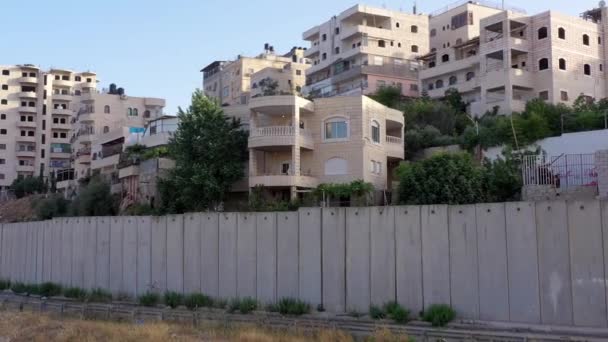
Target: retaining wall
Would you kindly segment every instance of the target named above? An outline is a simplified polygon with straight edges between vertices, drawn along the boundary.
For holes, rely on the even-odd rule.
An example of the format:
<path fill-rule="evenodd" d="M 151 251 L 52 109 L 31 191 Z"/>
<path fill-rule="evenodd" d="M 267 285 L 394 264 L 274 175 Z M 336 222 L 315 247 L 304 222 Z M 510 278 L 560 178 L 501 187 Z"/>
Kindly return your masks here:
<path fill-rule="evenodd" d="M 3 224 L 0 229 L 0 278 L 36 283 L 49 281 L 86 288 L 100 287 L 137 296 L 149 289 L 189 292 L 200 291 L 215 297 L 255 297 L 262 302 L 273 302 L 282 297 L 299 297 L 316 307 L 319 303 L 332 312 L 352 311 L 367 312 L 370 305 L 396 300 L 415 313 L 434 303 L 452 304 L 461 318 L 539 324 L 602 327 L 608 326 L 606 273 L 608 265 L 608 203 L 587 200 L 579 201 L 526 202 L 456 206 L 439 205 L 354 208 L 304 208 L 292 213 L 203 213 L 154 217 L 89 217 L 56 219 L 42 222 Z"/>

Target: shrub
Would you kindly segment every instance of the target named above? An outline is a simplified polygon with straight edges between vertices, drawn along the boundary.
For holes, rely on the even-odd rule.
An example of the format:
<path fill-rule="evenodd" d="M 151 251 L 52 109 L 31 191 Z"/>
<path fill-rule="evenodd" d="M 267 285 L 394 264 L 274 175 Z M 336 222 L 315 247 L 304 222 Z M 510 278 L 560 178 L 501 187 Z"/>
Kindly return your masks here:
<path fill-rule="evenodd" d="M 369 314 L 372 319 L 382 319 L 386 318 L 386 314 L 383 309 L 377 306 L 373 305 L 371 305 L 369 310 Z"/>
<path fill-rule="evenodd" d="M 158 293 L 154 292 L 146 292 L 146 293 L 138 297 L 139 304 L 148 307 L 152 307 L 157 305 L 160 301 L 160 296 Z"/>
<path fill-rule="evenodd" d="M 450 306 L 443 304 L 436 304 L 431 306 L 423 313 L 423 320 L 429 322 L 436 327 L 441 327 L 446 325 L 455 318 L 456 314 L 454 310 Z"/>
<path fill-rule="evenodd" d="M 26 284 L 25 289 L 27 294 L 39 295 L 40 293 L 40 288 L 38 284 Z"/>
<path fill-rule="evenodd" d="M 81 301 L 85 301 L 87 298 L 87 291 L 83 289 L 76 287 L 69 287 L 71 288 L 66 288 L 63 292 L 64 296 L 68 298 L 76 299 Z"/>
<path fill-rule="evenodd" d="M 61 285 L 50 282 L 45 282 L 40 285 L 40 295 L 47 297 L 57 296 L 61 294 L 62 293 L 62 289 Z"/>
<path fill-rule="evenodd" d="M 184 298 L 182 294 L 172 291 L 166 291 L 164 295 L 164 303 L 173 309 L 177 308 L 177 307 L 183 303 Z"/>
<path fill-rule="evenodd" d="M 183 302 L 186 307 L 191 310 L 196 310 L 197 308 L 206 307 L 211 307 L 213 304 L 213 300 L 209 296 L 199 293 L 193 293 L 188 295 L 184 298 Z"/>
<path fill-rule="evenodd" d="M 109 184 L 99 176 L 93 176 L 90 180 L 88 184 L 82 187 L 77 197 L 72 201 L 71 212 L 72 216 L 104 216 L 115 215 L 117 212 L 117 201 L 111 193 Z"/>
<path fill-rule="evenodd" d="M 243 314 L 247 314 L 257 309 L 258 305 L 257 300 L 254 300 L 256 299 L 250 297 L 246 297 L 246 298 L 241 299 L 239 305 L 239 311 Z"/>
<path fill-rule="evenodd" d="M 6 290 L 10 288 L 11 287 L 11 283 L 10 280 L 0 279 L 0 290 Z"/>
<path fill-rule="evenodd" d="M 226 299 L 219 298 L 212 301 L 212 306 L 219 309 L 224 309 L 227 307 L 228 303 Z"/>
<path fill-rule="evenodd" d="M 21 177 L 14 180 L 11 185 L 11 189 L 14 193 L 17 198 L 21 198 L 25 196 L 37 193 L 42 193 L 46 191 L 46 186 L 42 178 L 43 177 Z"/>
<path fill-rule="evenodd" d="M 114 296 L 114 300 L 118 301 L 127 302 L 132 302 L 133 300 L 133 296 L 132 296 L 128 293 L 122 292 L 120 292 Z"/>
<path fill-rule="evenodd" d="M 277 311 L 284 315 L 294 315 L 299 316 L 310 312 L 310 305 L 298 299 L 290 298 L 281 298 L 277 304 Z"/>
<path fill-rule="evenodd" d="M 398 323 L 403 323 L 407 322 L 409 315 L 409 311 L 401 306 L 400 304 L 394 301 L 390 301 L 392 302 L 387 302 L 384 306 L 384 311 L 388 317 L 392 319 Z"/>
<path fill-rule="evenodd" d="M 233 313 L 239 310 L 240 306 L 240 299 L 236 298 L 232 298 L 227 304 L 227 310 L 229 313 Z"/>
<path fill-rule="evenodd" d="M 13 282 L 10 289 L 15 293 L 19 294 L 23 294 L 27 292 L 27 287 L 24 283 L 20 282 L 15 282 L 14 284 Z"/>
<path fill-rule="evenodd" d="M 46 220 L 67 215 L 68 210 L 70 202 L 57 193 L 48 197 L 37 202 L 35 206 L 36 215 L 39 220 Z"/>
<path fill-rule="evenodd" d="M 90 302 L 106 303 L 112 301 L 112 297 L 111 293 L 105 290 L 100 288 L 92 289 L 87 298 L 87 300 Z"/>

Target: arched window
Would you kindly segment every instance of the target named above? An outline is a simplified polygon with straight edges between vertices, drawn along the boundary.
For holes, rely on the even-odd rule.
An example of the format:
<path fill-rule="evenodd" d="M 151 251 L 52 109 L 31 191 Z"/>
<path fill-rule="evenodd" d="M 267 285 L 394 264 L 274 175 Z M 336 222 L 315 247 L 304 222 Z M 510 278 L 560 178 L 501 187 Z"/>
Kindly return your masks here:
<path fill-rule="evenodd" d="M 330 118 L 325 121 L 323 126 L 324 130 L 324 136 L 325 140 L 348 139 L 349 137 L 349 124 L 347 119 L 343 117 L 333 117 L 335 118 Z"/>
<path fill-rule="evenodd" d="M 455 76 L 451 76 L 449 79 L 449 85 L 455 85 L 457 82 L 457 77 Z"/>
<path fill-rule="evenodd" d="M 138 110 L 139 109 L 135 108 L 133 110 L 133 116 L 138 116 Z"/>
<path fill-rule="evenodd" d="M 591 75 L 591 66 L 589 64 L 585 64 L 584 67 L 584 74 L 587 75 Z"/>
<path fill-rule="evenodd" d="M 417 45 L 412 45 L 411 48 L 411 52 L 417 53 L 418 51 L 419 53 L 419 49 Z"/>
<path fill-rule="evenodd" d="M 324 163 L 324 171 L 325 175 L 348 175 L 348 161 L 345 159 L 337 157 L 329 159 Z"/>
<path fill-rule="evenodd" d="M 559 29 L 558 27 L 558 38 L 560 39 L 564 39 L 565 41 L 566 37 L 566 33 L 564 28 L 560 27 Z"/>
<path fill-rule="evenodd" d="M 105 105 L 104 108 L 104 113 L 107 114 L 111 113 L 111 110 L 109 105 Z"/>
<path fill-rule="evenodd" d="M 549 68 L 549 62 L 547 58 L 543 58 L 538 61 L 539 70 L 545 70 Z"/>
<path fill-rule="evenodd" d="M 103 128 L 103 132 L 104 134 L 109 132 L 110 128 L 109 130 L 109 126 L 104 126 Z"/>
<path fill-rule="evenodd" d="M 378 46 L 382 48 L 383 48 L 387 45 L 386 44 L 384 40 L 379 40 L 378 42 Z"/>
<path fill-rule="evenodd" d="M 443 87 L 444 86 L 443 82 L 444 81 L 440 79 L 436 81 L 435 84 L 435 88 L 439 89 Z"/>
<path fill-rule="evenodd" d="M 427 87 L 429 91 L 430 90 L 433 90 L 434 88 L 434 83 L 429 83 Z"/>
<path fill-rule="evenodd" d="M 541 39 L 547 38 L 548 34 L 548 32 L 547 27 L 540 27 L 542 28 L 538 29 L 538 37 L 539 41 Z"/>
<path fill-rule="evenodd" d="M 412 25 L 411 28 L 411 33 L 418 33 L 418 27 L 416 25 Z"/>
<path fill-rule="evenodd" d="M 144 111 L 144 118 L 150 118 L 151 116 L 151 112 L 149 110 L 145 110 L 147 111 Z"/>
<path fill-rule="evenodd" d="M 132 116 L 133 111 L 132 108 L 128 108 L 127 110 L 127 114 L 128 116 Z"/>
<path fill-rule="evenodd" d="M 396 28 L 400 28 L 400 24 L 398 21 L 396 24 Z"/>
<path fill-rule="evenodd" d="M 377 121 L 373 120 L 371 124 L 371 133 L 372 141 L 375 143 L 380 143 L 380 125 Z"/>
<path fill-rule="evenodd" d="M 450 58 L 448 54 L 444 54 L 443 56 L 442 54 L 442 62 L 449 62 Z"/>
<path fill-rule="evenodd" d="M 462 39 L 460 38 L 459 37 L 456 41 L 456 45 L 458 45 L 462 44 Z"/>
<path fill-rule="evenodd" d="M 436 29 L 431 29 L 430 34 L 431 38 L 432 37 L 436 36 Z"/>
<path fill-rule="evenodd" d="M 475 73 L 471 71 L 472 72 L 468 72 L 466 75 L 466 80 L 469 81 L 474 78 L 475 78 Z"/>
<path fill-rule="evenodd" d="M 583 44 L 589 46 L 590 44 L 590 40 L 588 35 L 586 34 L 584 34 L 583 37 Z"/>
<path fill-rule="evenodd" d="M 559 61 L 559 69 L 562 70 L 566 70 L 566 60 L 562 58 L 560 58 Z"/>

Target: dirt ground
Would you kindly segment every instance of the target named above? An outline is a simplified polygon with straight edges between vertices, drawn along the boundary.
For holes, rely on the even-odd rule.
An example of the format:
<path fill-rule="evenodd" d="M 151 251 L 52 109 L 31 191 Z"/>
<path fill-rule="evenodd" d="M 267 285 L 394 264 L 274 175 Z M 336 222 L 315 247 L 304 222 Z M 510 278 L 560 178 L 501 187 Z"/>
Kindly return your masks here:
<path fill-rule="evenodd" d="M 29 221 L 36 220 L 36 213 L 32 206 L 33 202 L 43 197 L 39 195 L 32 195 L 19 199 L 11 200 L 0 204 L 0 223 L 7 223 Z"/>
<path fill-rule="evenodd" d="M 194 327 L 185 325 L 161 323 L 150 323 L 138 324 L 96 321 L 62 318 L 45 314 L 4 311 L 0 313 L 0 341 L 45 341 L 137 341 L 214 341 L 273 342 L 277 341 L 286 342 L 314 341 L 327 342 L 345 342 L 356 341 L 351 335 L 345 332 L 336 330 L 325 330 L 314 332 L 307 332 L 263 329 L 251 326 L 233 326 L 205 325 Z M 387 331 L 378 331 L 375 335 L 365 340 L 377 342 L 408 341 L 406 336 L 395 336 Z"/>

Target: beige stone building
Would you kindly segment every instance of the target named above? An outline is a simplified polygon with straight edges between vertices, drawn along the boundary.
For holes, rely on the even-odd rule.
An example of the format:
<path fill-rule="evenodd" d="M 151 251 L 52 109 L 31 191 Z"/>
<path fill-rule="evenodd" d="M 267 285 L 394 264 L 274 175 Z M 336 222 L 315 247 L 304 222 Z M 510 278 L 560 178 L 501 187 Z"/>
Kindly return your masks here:
<path fill-rule="evenodd" d="M 469 104 L 469 112 L 475 117 L 496 109 L 501 115 L 524 110 L 526 102 L 534 98 L 540 98 L 553 103 L 571 104 L 580 94 L 595 98 L 606 98 L 604 30 L 607 8 L 599 8 L 587 12 L 581 17 L 568 16 L 550 11 L 530 16 L 526 15 L 523 10 L 502 8 L 466 2 L 436 13 L 430 17 L 430 36 L 431 52 L 420 58 L 424 65 L 419 75 L 421 87 L 433 98 L 441 98 L 449 87 L 457 89 Z"/>
<path fill-rule="evenodd" d="M 284 55 L 277 55 L 271 45 L 265 43 L 264 52 L 255 57 L 238 56 L 235 61 L 216 61 L 203 68 L 203 90 L 208 97 L 217 99 L 222 106 L 247 105 L 252 96 L 260 94 L 263 90 L 259 83 L 264 79 L 269 78 L 279 83 L 276 92 L 294 94 L 300 93 L 305 84 L 305 72 L 311 66 L 304 56 L 304 49 L 295 47 L 288 53 Z"/>
<path fill-rule="evenodd" d="M 293 95 L 253 97 L 248 105 L 250 136 L 248 145 L 250 153 L 248 172 L 249 172 L 249 188 L 262 185 L 276 197 L 286 200 L 297 198 L 299 193 L 306 192 L 322 183 L 347 183 L 359 179 L 372 183 L 378 192 L 391 189 L 393 170 L 404 156 L 403 138 L 404 122 L 403 114 L 396 110 L 390 109 L 364 96 L 342 96 L 319 99 L 312 101 Z M 224 108 L 227 115 L 231 115 L 231 107 Z"/>
<path fill-rule="evenodd" d="M 72 149 L 70 143 L 72 120 L 78 108 L 81 98 L 96 91 L 97 83 L 96 73 L 91 72 L 79 72 L 56 68 L 45 70 L 29 64 L 25 65 L 0 65 L 0 188 L 6 189 L 17 177 L 37 176 L 41 174 L 46 177 L 52 172 L 69 168 Z"/>
<path fill-rule="evenodd" d="M 305 31 L 302 38 L 311 43 L 304 56 L 311 59 L 313 66 L 306 72 L 307 80 L 305 94 L 315 97 L 325 97 L 337 95 L 368 94 L 373 93 L 381 86 L 400 86 L 404 96 L 418 96 L 417 70 L 418 66 L 416 57 L 429 52 L 428 16 L 424 15 L 412 14 L 361 5 L 356 5 L 333 17 L 328 21 Z"/>

